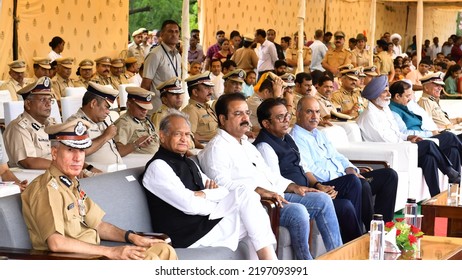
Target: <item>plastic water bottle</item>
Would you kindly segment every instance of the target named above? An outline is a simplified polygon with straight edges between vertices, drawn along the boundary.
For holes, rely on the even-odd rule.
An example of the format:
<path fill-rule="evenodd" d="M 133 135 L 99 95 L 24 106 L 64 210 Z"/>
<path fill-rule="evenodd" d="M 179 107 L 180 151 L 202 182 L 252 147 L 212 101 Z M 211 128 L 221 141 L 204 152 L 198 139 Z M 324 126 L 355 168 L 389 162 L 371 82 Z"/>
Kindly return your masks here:
<path fill-rule="evenodd" d="M 359 108 L 358 110 L 358 114 L 361 114 L 364 110 L 364 104 L 363 100 L 361 96 L 358 96 L 358 104 Z"/>
<path fill-rule="evenodd" d="M 383 216 L 380 214 L 374 214 L 371 222 L 370 229 L 370 241 L 369 256 L 369 260 L 384 260 L 385 237 L 384 225 Z"/>
<path fill-rule="evenodd" d="M 404 218 L 406 223 L 412 225 L 417 226 L 417 215 L 418 215 L 417 211 L 418 207 L 417 206 L 416 199 L 412 198 L 408 198 L 404 208 L 403 211 Z"/>

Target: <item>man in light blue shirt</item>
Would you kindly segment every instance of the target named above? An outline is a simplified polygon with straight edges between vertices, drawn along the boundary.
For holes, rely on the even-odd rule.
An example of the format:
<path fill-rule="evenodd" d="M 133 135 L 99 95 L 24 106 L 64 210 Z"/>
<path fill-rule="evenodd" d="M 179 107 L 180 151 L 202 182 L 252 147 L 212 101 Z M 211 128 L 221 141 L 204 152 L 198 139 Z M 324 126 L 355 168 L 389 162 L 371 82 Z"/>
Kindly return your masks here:
<path fill-rule="evenodd" d="M 305 96 L 299 102 L 297 106 L 297 122 L 290 133 L 299 148 L 302 160 L 306 162 L 309 168 L 318 181 L 322 182 L 329 181 L 348 174 L 354 174 L 360 178 L 362 185 L 362 220 L 367 230 L 369 230 L 370 222 L 374 213 L 379 213 L 383 215 L 385 221 L 391 221 L 394 215 L 394 211 L 398 180 L 397 172 L 389 168 L 378 169 L 367 173 L 360 174 L 358 168 L 353 165 L 347 158 L 338 152 L 322 132 L 317 129 L 320 118 L 320 111 L 319 104 L 315 98 L 310 96 Z M 373 194 L 376 196 L 374 204 L 372 198 Z"/>
<path fill-rule="evenodd" d="M 322 67 L 321 63 L 328 49 L 326 45 L 321 41 L 323 37 L 323 31 L 321 30 L 316 30 L 315 33 L 314 37 L 314 41 L 309 47 L 311 50 L 311 63 L 310 67 L 311 71 L 318 70 L 323 72 L 326 70 Z"/>

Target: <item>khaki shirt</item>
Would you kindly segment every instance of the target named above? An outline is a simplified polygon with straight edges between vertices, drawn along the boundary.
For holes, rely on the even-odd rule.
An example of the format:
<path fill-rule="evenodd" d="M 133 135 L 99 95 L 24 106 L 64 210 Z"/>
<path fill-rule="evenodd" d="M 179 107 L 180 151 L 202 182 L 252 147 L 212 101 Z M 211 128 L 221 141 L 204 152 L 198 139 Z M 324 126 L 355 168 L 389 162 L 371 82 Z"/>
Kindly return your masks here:
<path fill-rule="evenodd" d="M 218 125 L 218 120 L 216 115 L 212 108 L 207 103 L 203 104 L 196 101 L 190 98 L 188 104 L 182 111 L 189 115 L 189 119 L 191 124 L 191 131 L 196 139 L 200 141 L 210 141 L 215 135 L 217 131 Z"/>
<path fill-rule="evenodd" d="M 378 54 L 377 55 L 379 59 L 374 60 L 374 64 L 379 70 L 381 75 L 388 75 L 394 68 L 393 60 L 392 58 L 387 52 L 383 51 Z"/>
<path fill-rule="evenodd" d="M 80 76 L 78 76 L 78 79 L 72 82 L 74 82 L 74 87 L 83 87 L 88 88 L 89 80 L 86 80 L 84 79 Z"/>
<path fill-rule="evenodd" d="M 144 51 L 143 47 L 133 44 L 133 45 L 129 47 L 127 57 L 136 57 L 139 64 L 139 65 L 143 64 L 145 57 Z"/>
<path fill-rule="evenodd" d="M 66 80 L 62 78 L 59 74 L 55 74 L 57 75 L 52 79 L 52 88 L 55 93 L 57 100 L 60 100 L 61 97 L 66 96 L 65 93 L 65 88 L 68 87 L 73 87 L 75 86 L 73 80 L 69 78 L 69 79 Z"/>
<path fill-rule="evenodd" d="M 333 49 L 329 49 L 326 53 L 325 58 L 324 56 L 323 62 L 327 63 L 327 64 L 336 69 L 342 65 L 351 64 L 351 52 L 345 49 L 339 50 Z"/>
<path fill-rule="evenodd" d="M 327 117 L 329 118 L 331 117 L 331 113 L 332 111 L 336 111 L 336 109 L 330 100 L 326 97 L 319 93 L 316 93 L 315 98 L 317 99 L 320 106 L 320 116 L 323 118 Z"/>
<path fill-rule="evenodd" d="M 119 90 L 119 85 L 123 84 L 127 84 L 129 83 L 127 78 L 123 75 L 119 76 L 115 76 L 111 74 L 110 78 L 112 85 L 115 88 L 113 89 Z"/>
<path fill-rule="evenodd" d="M 91 81 L 97 83 L 97 84 L 106 85 L 112 85 L 112 82 L 110 77 L 104 77 L 97 73 L 95 73 L 93 77 L 92 76 Z"/>
<path fill-rule="evenodd" d="M 351 52 L 352 54 L 351 61 L 353 65 L 359 66 L 366 67 L 370 66 L 370 62 L 371 54 L 369 50 L 365 50 L 365 48 L 362 52 L 358 49 L 356 48 Z"/>
<path fill-rule="evenodd" d="M 12 121 L 10 123 L 6 128 L 3 136 L 8 156 L 10 160 L 9 162 L 10 166 L 19 166 L 18 162 L 30 157 L 34 157 L 43 158 L 51 160 L 51 148 L 48 135 L 44 130 L 45 126 L 36 121 L 29 113 L 24 112 Z M 48 118 L 47 125 L 56 123 L 54 118 Z"/>
<path fill-rule="evenodd" d="M 114 164 L 122 164 L 123 162 L 121 157 L 116 147 L 114 139 L 110 139 L 109 141 L 105 142 L 103 146 L 97 151 L 90 155 L 86 155 L 86 162 L 94 163 L 107 164 L 105 165 Z M 81 118 L 87 120 L 91 125 L 88 131 L 90 138 L 94 139 L 102 135 L 104 131 L 109 125 L 104 122 L 94 123 L 84 112 L 81 107 L 77 112 L 68 118 L 68 120 L 72 120 L 77 118 Z"/>
<path fill-rule="evenodd" d="M 125 113 L 117 119 L 114 124 L 117 128 L 117 133 L 114 139 L 116 143 L 118 142 L 126 146 L 128 143 L 132 143 L 138 139 L 143 136 L 150 135 L 154 137 L 153 140 L 148 147 L 141 147 L 135 150 L 134 153 L 143 154 L 154 154 L 159 148 L 159 139 L 158 135 L 154 126 L 148 118 L 144 120 L 140 120 L 136 118 L 131 116 L 127 113 Z"/>
<path fill-rule="evenodd" d="M 11 78 L 0 86 L 0 90 L 7 90 L 11 93 L 10 94 L 12 101 L 23 100 L 22 96 L 18 95 L 17 92 L 22 88 L 26 86 L 30 83 L 34 81 L 33 80 L 26 78 L 24 78 L 22 87 L 16 80 L 15 80 Z"/>
<path fill-rule="evenodd" d="M 361 97 L 361 91 L 356 89 L 351 92 L 349 92 L 342 87 L 340 89 L 334 92 L 331 100 L 335 108 L 340 108 L 341 110 L 340 112 L 345 114 L 353 108 L 355 104 L 362 102 L 363 108 L 367 108 L 367 100 Z M 356 111 L 349 114 L 351 116 L 355 118 L 359 116 L 359 112 Z"/>
<path fill-rule="evenodd" d="M 64 236 L 92 244 L 100 244 L 100 238 L 96 228 L 101 222 L 105 212 L 86 195 L 84 191 L 80 189 L 78 180 L 69 178 L 62 173 L 56 166 L 51 165 L 49 169 L 43 174 L 39 176 L 31 182 L 25 191 L 21 194 L 23 215 L 29 232 L 33 248 L 37 250 L 49 250 L 46 240 L 55 232 Z"/>
<path fill-rule="evenodd" d="M 153 124 L 155 128 L 159 129 L 159 127 L 161 120 L 168 114 L 168 110 L 171 109 L 164 104 L 162 104 L 160 108 L 155 112 L 153 113 L 151 117 L 151 121 Z"/>
<path fill-rule="evenodd" d="M 452 124 L 452 123 L 445 112 L 442 109 L 434 97 L 427 94 L 428 93 L 423 93 L 422 97 L 421 97 L 417 103 L 429 114 L 437 126 L 441 128 L 448 128 L 446 127 Z"/>
<path fill-rule="evenodd" d="M 310 73 L 311 55 L 311 49 L 307 47 L 303 47 L 303 61 L 309 60 L 308 64 L 303 66 L 304 70 L 305 71 L 303 72 Z M 289 58 L 293 60 L 298 62 L 298 48 L 288 48 L 285 55 L 286 55 L 286 59 Z M 297 66 L 294 66 L 293 69 L 292 73 L 296 74 Z"/>
<path fill-rule="evenodd" d="M 258 123 L 257 110 L 258 106 L 262 103 L 264 99 L 263 99 L 256 93 L 253 94 L 253 95 L 246 99 L 246 101 L 248 105 L 249 110 L 253 111 L 252 112 L 250 116 L 250 121 L 252 125 L 252 127 L 261 128 L 260 124 Z"/>

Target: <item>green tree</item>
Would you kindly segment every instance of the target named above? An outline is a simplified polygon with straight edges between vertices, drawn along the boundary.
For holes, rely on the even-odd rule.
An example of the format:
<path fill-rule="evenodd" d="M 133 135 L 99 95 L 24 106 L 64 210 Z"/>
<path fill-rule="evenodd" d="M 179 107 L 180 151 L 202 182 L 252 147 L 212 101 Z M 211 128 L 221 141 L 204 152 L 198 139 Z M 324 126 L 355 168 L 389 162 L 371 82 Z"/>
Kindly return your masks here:
<path fill-rule="evenodd" d="M 163 21 L 170 19 L 177 21 L 181 27 L 182 9 L 182 0 L 130 0 L 129 5 L 130 14 L 129 15 L 129 35 L 135 30 L 141 27 L 147 28 L 149 30 L 160 29 Z M 190 1 L 190 28 L 197 28 L 198 25 L 197 20 L 197 0 Z"/>

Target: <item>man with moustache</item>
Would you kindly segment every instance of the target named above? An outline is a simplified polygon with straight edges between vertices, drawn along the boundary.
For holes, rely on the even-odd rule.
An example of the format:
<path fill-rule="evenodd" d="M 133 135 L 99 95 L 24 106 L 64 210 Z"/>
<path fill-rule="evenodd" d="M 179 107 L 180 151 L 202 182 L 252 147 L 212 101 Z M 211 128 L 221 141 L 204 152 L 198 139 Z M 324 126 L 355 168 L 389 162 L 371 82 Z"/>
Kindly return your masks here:
<path fill-rule="evenodd" d="M 191 131 L 193 135 L 195 147 L 199 149 L 203 147 L 202 143 L 210 141 L 216 133 L 218 125 L 216 114 L 208 102 L 211 99 L 214 85 L 210 78 L 210 71 L 203 72 L 204 73 L 189 77 L 184 81 L 186 81 L 190 98 L 187 106 L 182 111 L 188 115 L 191 123 Z"/>
<path fill-rule="evenodd" d="M 176 77 L 172 77 L 172 78 L 164 82 L 157 87 L 161 95 L 162 106 L 152 115 L 151 120 L 155 128 L 159 128 L 160 121 L 168 114 L 168 109 L 173 109 L 180 110 L 183 104 L 184 92 L 181 86 L 181 80 Z"/>
<path fill-rule="evenodd" d="M 351 64 L 351 54 L 348 50 L 344 49 L 345 35 L 343 31 L 337 31 L 334 35 L 334 42 L 335 48 L 329 49 L 326 53 L 321 63 L 322 67 L 328 71 L 330 71 L 336 77 L 339 73 L 339 66 Z"/>
<path fill-rule="evenodd" d="M 299 148 L 301 157 L 305 162 L 310 170 L 318 181 L 334 185 L 335 180 L 346 175 L 353 175 L 359 178 L 362 186 L 361 190 L 362 202 L 359 217 L 368 232 L 370 224 L 374 213 L 379 213 L 383 215 L 385 221 L 391 221 L 394 216 L 395 201 L 398 184 L 398 175 L 393 169 L 387 168 L 377 169 L 370 172 L 360 173 L 358 168 L 351 163 L 346 157 L 338 152 L 322 131 L 318 130 L 320 115 L 319 103 L 314 97 L 306 96 L 300 100 L 297 106 L 297 122 L 290 134 Z"/>
<path fill-rule="evenodd" d="M 312 259 L 309 249 L 308 239 L 309 235 L 309 216 L 320 217 L 317 224 L 323 234 L 323 240 L 328 252 L 342 244 L 338 224 L 332 202 L 329 196 L 307 187 L 298 185 L 278 174 L 273 173 L 267 165 L 259 152 L 247 139 L 245 135 L 250 126 L 250 112 L 244 96 L 239 93 L 221 95 L 217 102 L 216 109 L 220 126 L 216 135 L 198 155 L 199 162 L 205 173 L 210 178 L 215 180 L 218 185 L 231 191 L 243 187 L 256 192 L 263 198 L 270 198 L 276 200 L 280 208 L 280 225 L 287 228 L 291 236 L 291 240 L 297 259 Z M 315 205 L 308 202 L 310 194 L 318 198 L 312 201 Z"/>
<path fill-rule="evenodd" d="M 78 80 L 74 81 L 74 86 L 77 87 L 83 87 L 87 88 L 90 81 L 93 75 L 93 69 L 94 63 L 92 60 L 88 59 L 83 59 L 79 64 L 77 71 Z"/>
<path fill-rule="evenodd" d="M 234 93 L 242 92 L 242 88 L 246 74 L 244 70 L 240 69 L 236 69 L 234 70 L 229 72 L 224 75 L 223 74 L 224 85 L 224 89 L 223 94 Z"/>
<path fill-rule="evenodd" d="M 318 81 L 317 90 L 315 97 L 318 102 L 320 106 L 320 115 L 323 120 L 327 120 L 332 118 L 336 118 L 332 115 L 332 112 L 336 113 L 336 109 L 331 100 L 333 93 L 334 86 L 333 85 L 333 79 L 326 75 L 321 77 Z"/>
<path fill-rule="evenodd" d="M 26 63 L 22 60 L 16 60 L 8 63 L 9 69 L 9 74 L 10 78 L 1 85 L 0 86 L 0 90 L 9 90 L 11 98 L 14 102 L 15 101 L 23 98 L 19 95 L 17 93 L 20 89 L 31 83 L 30 79 L 26 78 L 25 77 Z"/>
<path fill-rule="evenodd" d="M 57 63 L 57 71 L 56 75 L 52 80 L 52 88 L 58 100 L 65 95 L 65 87 L 74 87 L 74 82 L 70 77 L 72 73 L 72 67 L 75 59 L 69 57 L 65 58 L 61 57 L 55 60 Z"/>
<path fill-rule="evenodd" d="M 352 65 L 348 68 L 339 72 L 342 86 L 338 90 L 334 92 L 332 98 L 332 102 L 337 109 L 340 109 L 340 112 L 344 114 L 349 115 L 353 118 L 357 118 L 364 108 L 367 107 L 367 103 L 361 98 L 361 94 L 357 87 L 359 79 L 358 74 L 359 76 L 360 72 L 358 68 L 352 68 Z"/>
<path fill-rule="evenodd" d="M 111 59 L 112 58 L 105 56 L 95 59 L 96 67 L 96 71 L 91 81 L 98 84 L 103 85 L 112 85 L 110 77 L 111 71 L 110 73 Z"/>
<path fill-rule="evenodd" d="M 385 75 L 374 78 L 362 91 L 362 96 L 370 101 L 368 107 L 360 116 L 357 121 L 360 128 L 363 139 L 368 142 L 388 142 L 399 143 L 405 141 L 409 141 L 418 145 L 418 166 L 422 168 L 424 177 L 429 189 L 431 196 L 434 196 L 440 192 L 438 169 L 448 176 L 450 182 L 460 182 L 460 174 L 454 168 L 458 169 L 461 167 L 453 167 L 451 163 L 434 142 L 429 140 L 424 140 L 418 136 L 405 134 L 400 131 L 396 122 L 389 108 L 391 95 L 388 89 L 388 80 Z"/>

